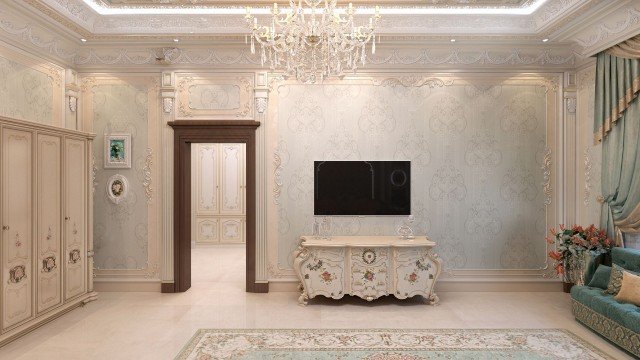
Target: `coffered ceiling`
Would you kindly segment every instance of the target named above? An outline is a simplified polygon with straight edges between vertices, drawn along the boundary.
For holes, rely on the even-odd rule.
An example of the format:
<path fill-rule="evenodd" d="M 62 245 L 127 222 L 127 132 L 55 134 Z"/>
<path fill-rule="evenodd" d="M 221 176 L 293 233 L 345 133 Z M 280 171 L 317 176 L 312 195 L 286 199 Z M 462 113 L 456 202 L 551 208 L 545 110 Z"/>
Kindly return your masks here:
<path fill-rule="evenodd" d="M 429 57 L 432 52 L 447 54 L 443 61 L 494 61 L 488 51 L 498 49 L 514 61 L 530 63 L 539 57 L 555 62 L 550 52 L 562 52 L 565 59 L 573 54 L 587 56 L 640 33 L 640 0 L 371 0 L 338 0 L 338 5 L 344 7 L 351 1 L 356 7 L 356 18 L 368 19 L 375 5 L 380 5 L 382 16 L 377 32 L 381 38 L 381 49 L 409 45 L 416 51 L 415 59 Z M 250 6 L 258 17 L 269 17 L 270 0 L 0 0 L 0 38 L 7 38 L 19 44 L 28 43 L 68 62 L 78 62 L 78 54 L 101 58 L 104 63 L 120 61 L 123 53 L 130 57 L 133 49 L 144 48 L 146 58 L 159 47 L 178 47 L 182 50 L 192 49 L 197 54 L 197 62 L 203 56 L 210 60 L 213 49 L 223 46 L 246 50 L 245 36 L 250 32 L 244 20 L 245 6 Z M 520 58 L 522 47 L 530 48 L 532 58 Z M 397 51 L 391 53 L 401 61 L 408 61 Z M 288 1 L 279 1 L 280 7 L 286 9 Z M 474 54 L 472 58 L 465 58 L 464 51 Z M 135 57 L 126 61 L 137 61 Z"/>
<path fill-rule="evenodd" d="M 439 7 L 456 7 L 473 8 L 496 7 L 503 7 L 514 8 L 527 6 L 538 0 L 397 0 L 393 1 L 389 0 L 376 1 L 366 0 L 350 0 L 352 4 L 371 5 L 385 4 Z M 258 4 L 268 4 L 279 1 L 269 0 L 239 0 L 235 1 L 223 0 L 91 0 L 104 6 L 111 7 L 119 7 L 123 6 L 134 7 L 164 7 L 187 6 L 227 6 L 231 5 L 250 6 Z M 280 1 L 280 3 L 288 3 L 288 0 Z"/>

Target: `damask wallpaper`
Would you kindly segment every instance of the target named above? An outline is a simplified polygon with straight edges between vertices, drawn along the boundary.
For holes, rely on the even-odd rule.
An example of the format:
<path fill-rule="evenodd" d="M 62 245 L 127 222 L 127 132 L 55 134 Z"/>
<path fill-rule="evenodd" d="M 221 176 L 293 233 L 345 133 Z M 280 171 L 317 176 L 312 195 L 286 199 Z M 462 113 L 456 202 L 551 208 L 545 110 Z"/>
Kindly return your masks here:
<path fill-rule="evenodd" d="M 52 125 L 53 111 L 53 80 L 46 74 L 24 65 L 4 57 L 0 57 L 0 100 L 0 115 L 8 117 L 27 120 L 49 125 Z"/>
<path fill-rule="evenodd" d="M 142 269 L 147 266 L 148 252 L 148 215 L 144 184 L 146 180 L 146 159 L 148 144 L 148 88 L 142 85 L 120 84 L 99 84 L 93 87 L 93 130 L 96 134 L 94 149 L 96 169 L 94 204 L 94 233 L 95 269 Z M 131 134 L 132 169 L 104 169 L 104 134 L 122 133 Z M 107 181 L 114 173 L 126 176 L 130 188 L 128 194 L 124 200 L 117 204 L 110 201 L 105 190 Z"/>
<path fill-rule="evenodd" d="M 582 70 L 577 73 L 578 88 L 577 95 L 578 106 L 577 111 L 578 140 L 577 150 L 578 178 L 580 179 L 578 189 L 578 205 L 577 222 L 587 225 L 593 223 L 599 226 L 601 205 L 597 198 L 601 195 L 602 143 L 595 144 L 593 134 L 595 91 L 595 65 Z"/>
<path fill-rule="evenodd" d="M 274 196 L 278 213 L 278 266 L 283 269 L 292 268 L 291 254 L 301 234 L 311 234 L 313 221 L 313 160 L 412 160 L 412 213 L 415 217 L 414 231 L 419 235 L 426 235 L 438 243 L 437 250 L 448 269 L 534 269 L 544 266 L 546 254 L 544 237 L 546 229 L 543 165 L 548 151 L 546 144 L 547 105 L 546 87 L 537 85 L 489 84 L 483 83 L 442 83 L 436 86 L 406 87 L 400 84 L 284 85 L 277 87 L 277 109 L 275 113 L 277 140 L 273 153 L 276 157 Z M 390 235 L 405 217 L 332 217 L 331 233 L 338 235 Z"/>

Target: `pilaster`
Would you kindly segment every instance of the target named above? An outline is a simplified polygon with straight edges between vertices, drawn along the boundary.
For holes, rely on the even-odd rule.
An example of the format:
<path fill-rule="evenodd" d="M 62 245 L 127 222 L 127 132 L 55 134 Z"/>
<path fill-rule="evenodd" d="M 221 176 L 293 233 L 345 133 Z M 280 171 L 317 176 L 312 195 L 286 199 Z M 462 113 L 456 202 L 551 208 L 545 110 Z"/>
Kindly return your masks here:
<path fill-rule="evenodd" d="M 578 148 L 578 127 L 576 121 L 577 95 L 577 81 L 576 72 L 564 72 L 563 101 L 563 125 L 565 145 L 564 150 L 565 165 L 564 168 L 564 201 L 565 207 L 564 222 L 570 225 L 576 222 L 577 218 L 580 195 L 579 177 L 577 176 L 578 164 L 580 160 Z"/>
<path fill-rule="evenodd" d="M 266 169 L 267 158 L 266 135 L 267 128 L 266 123 L 266 118 L 268 103 L 268 72 L 258 72 L 256 75 L 256 86 L 254 91 L 256 111 L 256 121 L 260 122 L 261 126 L 257 128 L 256 141 L 256 165 L 257 179 L 262 179 L 256 182 L 256 208 L 257 212 L 256 231 L 256 282 L 262 282 L 266 283 L 268 278 L 267 267 L 267 199 L 266 187 L 267 183 L 265 180 L 267 176 Z"/>
<path fill-rule="evenodd" d="M 161 87 L 160 91 L 162 99 L 162 164 L 162 218 L 163 222 L 162 231 L 162 255 L 161 278 L 162 284 L 174 284 L 174 266 L 173 205 L 173 129 L 167 123 L 174 120 L 175 84 L 175 72 L 163 72 L 161 75 Z"/>

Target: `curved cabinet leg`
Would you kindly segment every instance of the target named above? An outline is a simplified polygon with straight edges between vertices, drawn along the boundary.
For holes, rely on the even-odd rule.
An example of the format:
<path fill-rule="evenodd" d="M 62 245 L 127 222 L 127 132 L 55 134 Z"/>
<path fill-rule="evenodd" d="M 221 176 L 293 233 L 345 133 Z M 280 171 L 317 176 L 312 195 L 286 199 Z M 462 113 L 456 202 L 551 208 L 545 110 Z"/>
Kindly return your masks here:
<path fill-rule="evenodd" d="M 434 293 L 432 293 L 427 299 L 427 304 L 430 305 L 434 306 L 438 305 L 439 301 L 440 301 L 438 296 Z"/>
<path fill-rule="evenodd" d="M 309 297 L 308 296 L 304 290 L 302 290 L 302 292 L 298 299 L 299 305 L 304 306 L 306 306 L 308 302 Z"/>

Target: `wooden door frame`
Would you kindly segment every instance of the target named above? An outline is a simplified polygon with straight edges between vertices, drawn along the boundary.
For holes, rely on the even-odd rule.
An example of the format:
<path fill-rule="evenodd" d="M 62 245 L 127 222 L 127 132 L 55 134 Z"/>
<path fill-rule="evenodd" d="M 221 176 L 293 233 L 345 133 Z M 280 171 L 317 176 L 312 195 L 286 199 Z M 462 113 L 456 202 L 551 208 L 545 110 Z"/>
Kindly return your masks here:
<path fill-rule="evenodd" d="M 162 292 L 183 292 L 189 289 L 191 284 L 191 143 L 244 143 L 246 147 L 246 196 L 246 291 L 263 293 L 268 292 L 268 283 L 256 283 L 256 134 L 256 129 L 260 126 L 260 122 L 249 120 L 183 120 L 167 122 L 174 130 L 174 235 L 173 243 L 174 255 L 174 283 L 162 283 Z"/>

